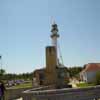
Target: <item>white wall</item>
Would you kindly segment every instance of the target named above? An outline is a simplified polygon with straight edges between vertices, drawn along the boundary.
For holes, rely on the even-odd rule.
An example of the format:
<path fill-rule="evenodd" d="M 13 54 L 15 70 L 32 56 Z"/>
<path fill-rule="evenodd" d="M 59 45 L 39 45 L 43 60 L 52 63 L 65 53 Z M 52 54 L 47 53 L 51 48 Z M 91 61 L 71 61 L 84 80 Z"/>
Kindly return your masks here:
<path fill-rule="evenodd" d="M 83 81 L 88 82 L 94 82 L 95 80 L 97 71 L 91 71 L 87 72 L 82 72 L 81 75 Z"/>

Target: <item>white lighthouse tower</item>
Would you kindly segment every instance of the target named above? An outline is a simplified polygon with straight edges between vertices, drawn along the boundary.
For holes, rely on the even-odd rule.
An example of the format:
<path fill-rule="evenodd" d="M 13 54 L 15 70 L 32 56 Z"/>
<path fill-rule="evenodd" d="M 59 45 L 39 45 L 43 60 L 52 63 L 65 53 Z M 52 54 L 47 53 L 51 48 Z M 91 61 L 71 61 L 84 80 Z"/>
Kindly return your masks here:
<path fill-rule="evenodd" d="M 58 63 L 58 59 L 57 54 L 58 56 L 57 51 L 57 38 L 59 37 L 57 24 L 55 23 L 53 23 L 52 26 L 51 32 L 52 32 L 51 36 L 52 42 L 52 47 L 53 45 L 56 49 L 56 57 Z"/>

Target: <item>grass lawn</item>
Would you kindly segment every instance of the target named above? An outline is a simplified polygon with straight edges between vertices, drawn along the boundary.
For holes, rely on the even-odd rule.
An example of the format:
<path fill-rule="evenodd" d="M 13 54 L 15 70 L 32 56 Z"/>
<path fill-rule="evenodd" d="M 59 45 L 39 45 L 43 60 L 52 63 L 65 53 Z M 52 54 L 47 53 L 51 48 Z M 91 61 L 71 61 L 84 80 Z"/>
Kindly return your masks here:
<path fill-rule="evenodd" d="M 78 86 L 76 87 L 82 87 L 83 88 L 91 86 L 95 86 L 95 84 L 91 83 L 80 83 L 76 85 Z"/>
<path fill-rule="evenodd" d="M 10 87 L 14 89 L 27 88 L 31 88 L 32 86 L 32 82 L 28 82 L 30 83 L 25 83 L 14 86 Z"/>
<path fill-rule="evenodd" d="M 27 89 L 32 88 L 32 82 L 22 83 L 23 84 L 16 85 L 8 88 L 6 88 L 7 90 L 5 91 L 5 97 L 6 99 L 5 100 L 8 100 L 8 98 L 14 98 L 17 97 L 19 94 L 22 93 L 22 91 L 24 91 L 24 88 L 26 91 Z M 15 99 L 9 99 L 9 100 L 15 100 Z M 13 95 L 13 96 L 12 96 Z M 17 99 L 16 100 L 17 100 Z"/>

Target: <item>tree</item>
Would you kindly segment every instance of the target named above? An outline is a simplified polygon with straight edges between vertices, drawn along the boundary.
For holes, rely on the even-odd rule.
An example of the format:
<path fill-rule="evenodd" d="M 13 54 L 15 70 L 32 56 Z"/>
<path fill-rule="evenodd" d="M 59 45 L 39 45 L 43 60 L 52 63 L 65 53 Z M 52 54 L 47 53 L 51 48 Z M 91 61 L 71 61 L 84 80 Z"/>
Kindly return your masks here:
<path fill-rule="evenodd" d="M 0 80 L 4 79 L 5 74 L 5 70 L 4 69 L 0 69 Z"/>
<path fill-rule="evenodd" d="M 96 74 L 95 84 L 98 85 L 100 85 L 100 72 L 99 70 Z"/>
<path fill-rule="evenodd" d="M 79 67 L 74 66 L 76 67 L 72 67 L 68 68 L 70 76 L 73 77 L 74 77 L 81 72 L 83 68 L 78 66 Z"/>
<path fill-rule="evenodd" d="M 0 74 L 1 76 L 5 74 L 6 71 L 4 69 L 0 69 Z"/>

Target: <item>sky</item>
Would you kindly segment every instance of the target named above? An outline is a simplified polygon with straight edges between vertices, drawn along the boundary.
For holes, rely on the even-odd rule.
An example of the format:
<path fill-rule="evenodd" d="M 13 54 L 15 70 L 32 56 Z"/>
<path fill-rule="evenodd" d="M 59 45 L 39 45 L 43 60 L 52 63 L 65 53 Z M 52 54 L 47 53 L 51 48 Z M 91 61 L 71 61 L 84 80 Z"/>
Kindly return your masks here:
<path fill-rule="evenodd" d="M 2 68 L 6 70 L 7 73 L 15 73 L 32 72 L 36 69 L 40 68 L 45 67 L 45 47 L 52 44 L 51 43 L 50 35 L 51 33 L 51 28 L 52 18 L 57 23 L 59 31 L 60 36 L 58 40 L 60 45 L 61 52 L 63 59 L 64 65 L 68 67 L 77 66 L 83 66 L 83 65 L 88 63 L 95 62 L 100 63 L 100 0 L 0 0 L 0 55 L 2 55 L 2 60 L 0 60 L 0 63 L 2 63 Z"/>

